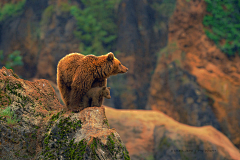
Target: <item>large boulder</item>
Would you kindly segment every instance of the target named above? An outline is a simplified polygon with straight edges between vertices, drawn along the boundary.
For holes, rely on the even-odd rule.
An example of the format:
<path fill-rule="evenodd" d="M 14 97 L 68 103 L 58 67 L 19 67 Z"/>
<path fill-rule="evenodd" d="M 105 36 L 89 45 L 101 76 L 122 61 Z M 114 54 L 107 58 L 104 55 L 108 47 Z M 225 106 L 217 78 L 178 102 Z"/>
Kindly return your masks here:
<path fill-rule="evenodd" d="M 117 130 L 126 146 L 129 152 L 130 156 L 132 160 L 140 160 L 138 159 L 147 160 L 154 159 L 159 160 L 174 159 L 178 160 L 185 159 L 197 159 L 201 160 L 208 159 L 239 159 L 240 155 L 240 151 L 236 148 L 226 136 L 211 126 L 197 127 L 187 125 L 180 123 L 176 121 L 170 117 L 159 111 L 133 110 L 119 110 L 107 107 L 106 108 L 106 115 L 109 121 L 109 125 Z"/>
<path fill-rule="evenodd" d="M 96 158 L 101 159 L 130 159 L 128 152 L 119 135 L 115 129 L 110 129 L 105 114 L 105 109 L 102 107 L 89 107 L 78 113 L 73 113 L 69 111 L 63 106 L 60 103 L 53 88 L 47 80 L 39 80 L 32 82 L 21 79 L 14 73 L 10 70 L 3 67 L 0 71 L 0 139 L 0 159 L 52 159 L 92 159 Z"/>
<path fill-rule="evenodd" d="M 78 113 L 65 113 L 60 112 L 56 115 L 52 116 L 46 128 L 46 132 L 44 141 L 43 148 L 37 159 L 58 159 L 56 158 L 65 159 L 104 159 L 117 159 L 121 160 L 130 159 L 128 152 L 119 135 L 115 129 L 110 129 L 108 123 L 107 119 L 105 115 L 105 107 L 89 107 Z"/>

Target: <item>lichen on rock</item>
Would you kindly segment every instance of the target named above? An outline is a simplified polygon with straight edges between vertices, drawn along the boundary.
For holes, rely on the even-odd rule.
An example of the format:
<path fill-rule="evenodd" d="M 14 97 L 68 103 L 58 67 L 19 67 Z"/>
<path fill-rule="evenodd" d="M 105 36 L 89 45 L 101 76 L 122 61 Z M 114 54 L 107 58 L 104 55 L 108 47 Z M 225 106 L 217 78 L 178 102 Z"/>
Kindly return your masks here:
<path fill-rule="evenodd" d="M 6 69 L 4 66 L 0 71 L 0 106 L 1 111 L 0 116 L 0 144 L 0 158 L 5 159 L 33 159 L 37 153 L 41 150 L 42 130 L 44 123 L 49 116 L 55 112 L 62 109 L 63 107 L 56 98 L 56 94 L 47 80 L 40 80 L 33 82 L 27 81 L 19 78 L 11 69 Z"/>
<path fill-rule="evenodd" d="M 0 159 L 24 159 L 28 160 L 37 159 L 124 159 L 130 159 L 128 152 L 119 135 L 115 129 L 110 129 L 105 115 L 105 107 L 89 107 L 78 113 L 72 113 L 63 106 L 60 103 L 53 88 L 47 80 L 39 80 L 32 82 L 21 79 L 10 69 L 10 70 L 3 67 L 0 71 L 0 132 Z M 9 123 L 10 120 L 15 120 L 14 123 Z"/>
<path fill-rule="evenodd" d="M 41 155 L 38 156 L 38 159 L 55 159 L 60 157 L 62 159 L 86 159 L 90 158 L 95 159 L 130 159 L 128 153 L 128 152 L 119 135 L 115 129 L 110 129 L 106 122 L 105 109 L 104 107 L 89 107 L 78 113 L 65 113 L 61 112 L 51 118 L 47 127 L 46 128 L 46 132 L 44 140 L 43 149 Z"/>

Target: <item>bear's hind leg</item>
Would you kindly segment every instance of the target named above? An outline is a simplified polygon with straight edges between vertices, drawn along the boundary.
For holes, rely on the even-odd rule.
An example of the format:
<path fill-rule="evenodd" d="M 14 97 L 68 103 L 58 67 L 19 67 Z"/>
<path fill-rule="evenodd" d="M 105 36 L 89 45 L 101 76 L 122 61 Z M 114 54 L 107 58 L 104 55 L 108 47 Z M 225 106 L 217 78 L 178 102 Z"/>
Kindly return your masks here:
<path fill-rule="evenodd" d="M 70 93 L 69 105 L 67 106 L 69 110 L 71 110 L 75 112 L 75 111 L 79 111 L 84 109 L 85 108 L 81 105 L 82 103 L 81 104 L 82 100 L 80 96 L 79 97 L 79 92 L 77 91 L 72 90 Z"/>
<path fill-rule="evenodd" d="M 68 106 L 69 104 L 69 97 L 71 88 L 67 86 L 66 85 L 61 79 L 58 79 L 57 84 L 58 84 L 58 88 L 60 92 L 61 97 L 65 105 Z"/>

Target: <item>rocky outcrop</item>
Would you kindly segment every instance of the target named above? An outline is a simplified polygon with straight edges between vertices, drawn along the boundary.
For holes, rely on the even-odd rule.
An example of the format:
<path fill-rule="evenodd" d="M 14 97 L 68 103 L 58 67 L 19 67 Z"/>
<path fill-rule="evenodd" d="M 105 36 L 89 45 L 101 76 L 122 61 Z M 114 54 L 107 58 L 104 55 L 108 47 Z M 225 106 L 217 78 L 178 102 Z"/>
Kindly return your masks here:
<path fill-rule="evenodd" d="M 119 110 L 107 107 L 106 108 L 106 115 L 109 121 L 110 127 L 116 128 L 127 148 L 129 152 L 131 159 L 134 160 L 145 159 L 143 160 L 152 159 L 162 160 L 169 159 L 179 160 L 184 159 L 195 159 L 199 160 L 206 159 L 239 159 L 240 155 L 240 151 L 236 148 L 226 136 L 211 126 L 197 127 L 189 126 L 178 122 L 174 120 L 170 117 L 159 111 L 133 110 Z"/>
<path fill-rule="evenodd" d="M 210 126 L 207 126 L 199 128 L 195 128 L 191 129 L 184 127 L 178 128 L 180 127 L 169 127 L 166 125 L 162 125 L 154 127 L 154 148 L 155 146 L 154 155 L 154 159 L 172 159 L 176 160 L 189 159 L 200 160 L 217 159 L 221 160 L 230 159 L 239 159 L 240 152 L 233 145 L 227 137 Z M 223 148 L 222 142 L 227 147 Z M 213 138 L 215 136 L 218 138 Z"/>
<path fill-rule="evenodd" d="M 239 116 L 240 112 L 239 103 L 240 95 L 239 97 L 240 86 L 239 57 L 237 56 L 229 59 L 225 54 L 220 51 L 212 41 L 207 38 L 204 31 L 204 27 L 202 23 L 203 18 L 206 13 L 206 5 L 204 0 L 193 1 L 179 0 L 177 2 L 176 8 L 169 22 L 169 26 L 168 43 L 167 47 L 160 52 L 157 66 L 152 79 L 148 104 L 148 108 L 156 109 L 162 111 L 176 120 L 188 124 L 197 126 L 214 123 L 216 128 L 221 130 L 239 149 L 240 147 L 240 125 L 239 127 L 240 121 Z M 181 68 L 181 70 L 196 78 L 196 82 L 188 82 L 188 78 L 183 77 L 181 84 L 177 80 L 171 80 L 171 83 L 167 82 L 169 79 L 165 73 L 170 72 L 169 65 L 174 62 Z M 188 93 L 191 89 L 183 88 L 185 84 L 193 83 L 200 92 L 196 90 L 190 96 Z M 176 91 L 181 88 L 181 93 L 176 97 Z M 178 114 L 175 109 L 179 106 L 182 106 Z M 200 115 L 206 111 L 210 113 L 206 115 Z M 190 113 L 193 117 L 186 116 Z M 216 123 L 221 126 L 217 128 Z M 203 93 L 206 98 L 202 98 Z M 174 90 L 171 89 L 175 86 Z"/>
<path fill-rule="evenodd" d="M 150 94 L 149 101 L 147 109 L 159 110 L 173 118 L 179 122 L 194 126 L 200 126 L 211 125 L 220 131 L 221 131 L 220 125 L 212 108 L 211 100 L 206 94 L 203 88 L 200 87 L 195 76 L 192 75 L 187 71 L 181 68 L 178 63 L 172 62 L 166 66 L 165 70 L 157 70 L 160 68 L 157 68 L 152 79 Z"/>
<path fill-rule="evenodd" d="M 105 107 L 90 107 L 85 109 L 79 113 L 72 113 L 64 114 L 59 112 L 57 115 L 52 116 L 46 128 L 47 130 L 44 141 L 43 148 L 37 159 L 54 159 L 58 158 L 63 159 L 103 159 L 117 159 L 121 160 L 130 159 L 128 152 L 119 135 L 115 129 L 109 129 L 108 121 L 105 115 Z"/>
<path fill-rule="evenodd" d="M 1 108 L 0 115 L 0 131 L 1 129 L 0 138 L 1 143 L 0 148 L 0 155 L 1 159 L 34 159 L 35 155 L 41 151 L 44 134 L 43 132 L 44 124 L 47 120 L 50 117 L 63 109 L 63 106 L 59 102 L 55 93 L 53 89 L 47 80 L 39 80 L 34 82 L 30 82 L 19 78 L 16 74 L 9 70 L 4 67 L 0 70 L 0 104 Z"/>
<path fill-rule="evenodd" d="M 96 159 L 130 159 L 128 152 L 119 135 L 115 129 L 110 129 L 105 114 L 105 109 L 102 107 L 89 107 L 78 113 L 72 113 L 60 104 L 54 90 L 47 80 L 39 80 L 32 82 L 21 79 L 13 72 L 3 67 L 0 71 L 0 131 L 0 158 L 3 159 L 55 159 Z"/>

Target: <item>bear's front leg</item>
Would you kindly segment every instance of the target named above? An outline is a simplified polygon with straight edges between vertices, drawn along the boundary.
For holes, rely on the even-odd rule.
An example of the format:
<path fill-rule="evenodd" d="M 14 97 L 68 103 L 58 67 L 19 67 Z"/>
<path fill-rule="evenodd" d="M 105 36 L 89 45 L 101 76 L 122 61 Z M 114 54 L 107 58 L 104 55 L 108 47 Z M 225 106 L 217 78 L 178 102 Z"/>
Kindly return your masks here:
<path fill-rule="evenodd" d="M 100 97 L 99 100 L 99 106 L 102 106 L 103 104 L 104 97 Z"/>
<path fill-rule="evenodd" d="M 92 88 L 96 87 L 100 87 L 107 86 L 107 78 L 103 78 L 105 79 L 95 79 L 95 80 L 92 85 Z M 103 97 L 99 97 L 98 102 L 94 103 L 97 104 L 100 108 L 102 106 L 103 102 Z"/>

